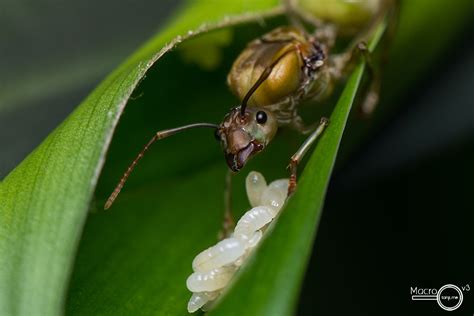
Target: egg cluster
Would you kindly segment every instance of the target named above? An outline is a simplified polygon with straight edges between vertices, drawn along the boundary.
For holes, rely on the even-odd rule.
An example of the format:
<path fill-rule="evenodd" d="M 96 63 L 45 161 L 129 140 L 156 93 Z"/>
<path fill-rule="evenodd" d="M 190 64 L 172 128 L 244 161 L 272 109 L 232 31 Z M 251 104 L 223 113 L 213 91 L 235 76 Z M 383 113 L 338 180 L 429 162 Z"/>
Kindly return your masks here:
<path fill-rule="evenodd" d="M 253 171 L 246 177 L 246 191 L 252 208 L 243 215 L 237 223 L 231 237 L 221 240 L 215 245 L 203 251 L 196 256 L 192 264 L 193 272 L 186 281 L 187 287 L 193 294 L 188 304 L 188 310 L 191 314 L 201 308 L 205 311 L 221 293 L 236 272 L 251 252 L 259 243 L 266 227 L 275 218 L 285 202 L 288 188 L 288 179 L 282 179 L 274 181 L 268 185 L 262 174 Z"/>

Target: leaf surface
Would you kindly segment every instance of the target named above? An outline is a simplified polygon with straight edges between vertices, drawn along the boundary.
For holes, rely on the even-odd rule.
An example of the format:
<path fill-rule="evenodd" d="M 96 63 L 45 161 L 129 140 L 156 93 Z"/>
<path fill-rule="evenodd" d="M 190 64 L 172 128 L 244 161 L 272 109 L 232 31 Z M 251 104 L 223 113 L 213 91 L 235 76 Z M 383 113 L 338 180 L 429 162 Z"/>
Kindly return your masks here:
<path fill-rule="evenodd" d="M 273 9 L 278 2 L 271 0 L 255 1 L 229 1 L 224 5 L 217 5 L 215 1 L 190 2 L 165 30 L 149 41 L 98 86 L 91 94 L 36 150 L 5 178 L 0 187 L 0 315 L 32 314 L 53 315 L 61 313 L 67 282 L 75 252 L 90 203 L 112 134 L 125 105 L 137 85 L 151 66 L 168 51 L 185 39 L 206 31 L 227 25 L 259 20 L 266 15 L 273 15 L 278 12 L 268 10 Z"/>
<path fill-rule="evenodd" d="M 185 279 L 191 272 L 191 261 L 198 252 L 215 243 L 222 216 L 222 191 L 225 166 L 217 145 L 208 131 L 183 134 L 157 144 L 142 161 L 114 206 L 107 212 L 101 211 L 104 201 L 131 160 L 156 130 L 198 121 L 219 121 L 227 108 L 237 104 L 225 86 L 225 75 L 237 55 L 247 42 L 275 26 L 287 22 L 282 18 L 261 19 L 279 14 L 276 0 L 243 1 L 235 0 L 224 2 L 208 0 L 190 3 L 166 28 L 142 47 L 113 73 L 21 164 L 0 185 L 0 314 L 53 315 L 62 313 L 69 274 L 88 211 L 93 211 L 86 223 L 69 289 L 66 310 L 69 314 L 147 314 L 170 315 L 186 314 L 186 303 L 190 295 L 185 286 Z M 325 192 L 352 101 L 363 71 L 362 65 L 351 76 L 331 117 L 331 124 L 304 170 L 298 190 L 272 232 L 213 314 L 261 315 L 291 314 L 296 299 L 322 206 Z M 303 138 L 285 131 L 261 156 L 255 158 L 247 168 L 262 171 L 269 180 L 286 176 L 287 159 L 298 147 Z M 422 1 L 411 11 L 412 28 L 426 28 L 426 21 L 436 21 L 440 9 L 430 1 Z M 195 36 L 197 30 L 208 31 L 223 27 L 230 32 L 224 36 L 202 37 L 206 45 L 192 45 L 169 51 L 183 41 Z M 444 43 L 466 20 L 460 5 L 443 11 L 448 17 L 459 16 L 436 43 Z M 248 209 L 243 190 L 243 174 L 236 178 L 234 191 L 236 216 Z M 414 42 L 406 30 L 394 51 L 400 62 L 414 54 L 408 49 Z M 421 71 L 421 62 L 417 54 L 403 69 Z M 441 51 L 440 44 L 429 53 L 431 62 Z M 207 44 L 212 47 L 212 63 L 205 59 Z M 126 104 L 128 105 L 112 141 L 112 135 Z M 419 16 L 425 7 L 437 9 Z M 402 83 L 393 90 L 399 93 L 405 87 Z M 325 108 L 322 114 L 329 115 L 331 109 Z"/>

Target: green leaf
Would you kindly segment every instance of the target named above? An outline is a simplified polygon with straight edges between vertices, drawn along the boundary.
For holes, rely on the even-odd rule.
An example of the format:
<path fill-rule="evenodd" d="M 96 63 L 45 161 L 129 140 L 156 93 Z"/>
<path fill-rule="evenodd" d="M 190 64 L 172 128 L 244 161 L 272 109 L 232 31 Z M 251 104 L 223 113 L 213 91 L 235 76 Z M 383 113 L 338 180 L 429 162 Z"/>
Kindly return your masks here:
<path fill-rule="evenodd" d="M 304 171 L 296 192 L 288 201 L 276 223 L 272 223 L 274 229 L 268 234 L 251 260 L 242 270 L 236 283 L 218 307 L 211 315 L 292 315 L 299 292 L 322 210 L 325 195 L 347 120 L 364 73 L 365 63 L 361 63 L 356 68 L 348 80 L 336 106 L 331 116 L 329 126 L 323 134 Z M 378 28 L 368 50 L 372 51 L 386 28 L 384 23 Z M 241 306 L 237 310 L 234 306 Z"/>
<path fill-rule="evenodd" d="M 167 315 L 186 314 L 186 304 L 190 294 L 185 287 L 185 279 L 191 272 L 191 261 L 197 253 L 215 242 L 222 216 L 222 185 L 226 167 L 218 148 L 207 131 L 184 134 L 157 144 L 141 162 L 114 206 L 107 212 L 101 211 L 104 201 L 131 160 L 156 130 L 196 121 L 219 121 L 227 108 L 237 103 L 225 87 L 225 76 L 233 60 L 246 43 L 286 20 L 274 18 L 262 22 L 260 15 L 242 14 L 248 12 L 263 12 L 268 16 L 279 14 L 280 10 L 266 11 L 277 4 L 277 0 L 232 0 L 219 7 L 219 2 L 209 0 L 192 2 L 158 35 L 154 37 L 113 73 L 37 149 L 0 184 L 0 315 L 27 314 L 55 315 L 62 313 L 68 278 L 89 205 L 92 212 L 87 219 L 67 294 L 66 312 L 72 314 L 152 314 Z M 257 312 L 291 313 L 314 234 L 316 222 L 352 97 L 363 70 L 359 67 L 350 80 L 332 117 L 332 122 L 304 171 L 297 194 L 292 199 L 275 228 L 215 313 L 251 314 Z M 286 131 L 246 169 L 262 171 L 269 179 L 286 176 L 285 166 L 303 138 Z M 210 30 L 228 25 L 229 34 L 223 37 L 212 33 L 201 39 L 212 47 L 212 64 L 206 64 L 202 52 L 190 58 L 189 50 L 203 48 L 193 45 L 168 53 L 171 48 L 183 41 L 190 30 Z M 248 209 L 243 190 L 243 173 L 235 181 L 234 197 L 236 216 Z M 127 109 L 112 139 L 112 134 L 126 103 Z M 404 47 L 399 48 L 401 59 L 410 51 Z M 285 281 L 286 290 L 273 286 Z M 245 297 L 248 290 L 258 294 L 251 298 Z M 282 254 L 279 241 L 290 252 Z M 282 262 L 267 261 L 281 256 Z M 104 156 L 111 143 L 106 163 Z M 232 35 L 229 47 L 226 39 Z M 214 69 L 210 73 L 200 68 Z"/>
<path fill-rule="evenodd" d="M 146 44 L 107 78 L 33 153 L 5 178 L 0 187 L 0 239 L 0 315 L 51 315 L 60 314 L 63 307 L 66 287 L 76 249 L 89 206 L 113 131 L 118 119 L 133 91 L 148 70 L 161 56 L 186 38 L 192 37 L 201 32 L 227 25 L 259 20 L 266 15 L 274 15 L 280 11 L 267 11 L 276 5 L 276 0 L 253 1 L 251 6 L 242 1 L 227 2 L 225 6 L 219 6 L 213 1 L 190 2 L 186 9 L 181 12 L 165 30 Z"/>
<path fill-rule="evenodd" d="M 195 169 L 187 167 L 193 162 L 187 155 L 182 163 L 185 171 L 178 171 L 182 167 L 166 166 L 153 172 L 155 179 L 150 181 L 147 186 L 137 186 L 134 190 L 128 189 L 109 213 L 102 212 L 91 217 L 86 226 L 72 281 L 67 309 L 70 314 L 151 314 L 155 312 L 162 314 L 185 314 L 187 301 L 191 294 L 185 287 L 185 279 L 191 272 L 192 258 L 203 249 L 216 242 L 217 233 L 221 226 L 222 212 L 222 184 L 226 168 L 219 155 Z M 299 208 L 315 217 L 323 198 L 338 146 L 353 99 L 364 69 L 360 66 L 350 81 L 332 117 L 333 121 L 321 141 L 329 144 L 324 148 L 330 152 L 317 156 L 325 160 L 310 163 L 307 170 L 322 169 L 323 173 L 304 172 L 309 176 L 303 176 L 295 201 L 300 201 Z M 301 232 L 297 226 L 305 221 L 308 232 L 315 228 L 312 221 L 306 216 L 296 218 L 298 225 L 283 218 L 279 221 L 280 227 L 299 231 L 286 243 L 289 248 L 304 244 L 306 251 L 293 258 L 295 265 L 277 266 L 282 273 L 300 266 L 300 278 L 287 280 L 297 289 L 312 240 L 312 233 Z M 279 147 L 277 153 L 271 152 L 251 166 L 271 176 L 286 176 L 285 167 L 294 148 L 289 147 L 282 151 Z M 167 151 L 162 143 L 156 157 L 148 161 L 170 161 L 180 158 L 178 152 L 186 152 L 189 148 L 172 147 L 175 151 L 168 157 L 162 157 Z M 248 208 L 243 191 L 243 182 L 241 178 L 236 183 L 237 212 L 241 213 Z M 256 296 L 259 301 L 251 304 L 254 308 L 274 308 L 273 300 L 268 297 Z M 282 253 L 273 251 L 268 257 L 256 261 L 258 266 L 266 266 Z M 299 291 L 289 290 L 280 296 L 281 302 L 291 303 Z M 243 307 L 235 309 L 234 301 L 228 308 L 238 314 L 249 314 Z M 193 141 L 203 145 L 194 134 L 181 142 L 187 144 Z M 189 98 L 200 104 L 200 100 L 195 92 L 189 91 Z M 174 100 L 178 105 L 187 100 L 175 96 Z M 120 129 L 115 139 L 124 139 Z M 177 168 L 168 179 L 169 168 Z M 194 159 L 205 155 L 201 149 Z M 149 77 L 154 85 L 159 78 Z M 140 166 L 149 171 L 153 166 Z M 224 314 L 230 312 L 223 304 Z M 187 72 L 187 76 L 195 77 L 191 72 Z M 269 161 L 271 155 L 279 155 Z M 207 97 L 202 102 L 211 102 Z M 196 90 L 202 90 L 201 86 L 196 86 Z M 291 209 L 284 213 L 293 214 Z M 265 278 L 261 281 L 265 288 Z M 310 206 L 301 208 L 301 204 Z M 244 287 L 244 292 L 248 292 L 248 288 Z M 174 70 L 179 71 L 174 63 Z M 293 238 L 304 238 L 299 241 Z"/>

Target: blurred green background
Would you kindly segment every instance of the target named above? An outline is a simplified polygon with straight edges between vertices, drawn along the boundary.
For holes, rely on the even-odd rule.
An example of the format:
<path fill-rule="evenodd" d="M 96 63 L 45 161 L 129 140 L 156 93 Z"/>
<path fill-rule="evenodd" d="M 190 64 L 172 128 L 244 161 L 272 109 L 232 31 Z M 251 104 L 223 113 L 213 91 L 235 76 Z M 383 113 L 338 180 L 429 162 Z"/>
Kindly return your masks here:
<path fill-rule="evenodd" d="M 326 314 L 335 315 L 424 314 L 428 315 L 445 313 L 434 303 L 410 301 L 410 286 L 435 287 L 448 283 L 474 286 L 472 270 L 473 255 L 472 181 L 474 174 L 474 92 L 472 88 L 474 80 L 474 24 L 467 24 L 451 36 L 450 41 L 415 81 L 402 66 L 423 57 L 450 20 L 440 15 L 439 25 L 433 25 L 429 32 L 414 30 L 406 35 L 414 37 L 404 60 L 395 60 L 384 86 L 409 84 L 402 95 L 386 96 L 385 102 L 392 110 L 383 112 L 376 121 L 368 122 L 371 132 L 355 145 L 348 140 L 330 186 L 322 219 L 301 297 L 298 313 L 302 315 Z M 74 2 L 70 1 L 13 1 L 2 1 L 0 16 L 0 112 L 0 178 L 4 177 L 62 121 L 99 81 L 159 28 L 179 3 L 175 1 L 123 1 L 119 3 L 106 0 Z M 122 140 L 128 140 L 115 151 L 128 146 L 127 159 L 135 154 L 135 148 L 141 148 L 142 142 L 136 142 L 137 136 L 144 133 L 126 130 L 127 122 L 144 119 L 150 127 L 155 119 L 149 115 L 152 104 L 142 109 L 129 110 L 127 120 L 118 128 Z M 462 308 L 453 314 L 473 313 L 474 298 L 472 293 L 466 293 Z M 116 179 L 111 176 L 98 187 L 98 196 L 104 196 Z M 186 164 L 188 157 L 177 157 L 175 166 L 184 166 L 182 173 L 194 165 Z M 139 173 L 129 186 L 155 175 Z M 219 117 L 220 113 L 192 113 L 200 118 Z M 105 173 L 122 168 L 111 161 Z M 139 91 L 135 91 L 136 105 L 144 103 Z M 439 6 L 456 4 L 446 0 L 437 0 Z M 168 123 L 183 121 L 178 117 L 172 117 Z M 474 19 L 474 3 L 469 16 Z M 195 164 L 205 164 L 207 157 Z M 352 133 L 349 125 L 346 135 Z M 211 151 L 215 144 L 208 144 Z"/>

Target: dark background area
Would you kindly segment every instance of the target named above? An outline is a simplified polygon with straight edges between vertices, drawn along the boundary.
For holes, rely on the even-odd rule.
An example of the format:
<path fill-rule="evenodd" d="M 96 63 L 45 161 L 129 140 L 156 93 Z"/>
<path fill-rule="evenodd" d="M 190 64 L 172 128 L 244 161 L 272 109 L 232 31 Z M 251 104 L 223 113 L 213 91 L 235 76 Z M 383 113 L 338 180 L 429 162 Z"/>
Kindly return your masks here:
<path fill-rule="evenodd" d="M 108 0 L 93 1 L 29 0 L 1 0 L 0 22 L 0 117 L 0 180 L 20 162 L 85 98 L 100 81 L 160 28 L 174 9 L 178 7 L 182 1 L 164 0 L 155 1 L 145 0 L 127 0 L 116 2 Z"/>
<path fill-rule="evenodd" d="M 447 312 L 439 307 L 435 301 L 410 301 L 410 287 L 437 288 L 450 283 L 459 286 L 473 285 L 472 265 L 474 244 L 472 202 L 474 167 L 474 106 L 472 85 L 474 81 L 474 46 L 469 39 L 474 30 L 471 26 L 459 34 L 454 45 L 446 48 L 446 52 L 417 85 L 400 100 L 403 105 L 346 161 L 342 163 L 333 175 L 300 302 L 299 311 L 301 315 L 321 314 L 326 315 L 397 315 L 401 314 L 420 315 L 442 315 Z M 452 314 L 471 315 L 474 311 L 474 297 L 472 291 L 464 292 L 464 303 Z"/>
<path fill-rule="evenodd" d="M 440 287 L 447 283 L 474 286 L 472 275 L 473 249 L 472 187 L 474 152 L 474 46 L 472 42 L 473 26 L 457 36 L 455 42 L 410 91 L 400 99 L 400 106 L 349 158 L 339 163 L 329 189 L 326 204 L 299 304 L 299 315 L 343 315 L 416 314 L 433 315 L 446 313 L 433 302 L 411 302 L 410 287 Z M 97 1 L 65 2 L 47 0 L 35 1 L 12 1 L 3 4 L 0 13 L 0 55 L 0 178 L 2 178 L 44 139 L 77 105 L 99 81 L 159 28 L 178 3 L 170 0 L 152 1 L 148 0 L 113 2 L 106 0 Z M 474 311 L 472 290 L 464 293 L 464 302 L 454 315 L 472 315 Z"/>

